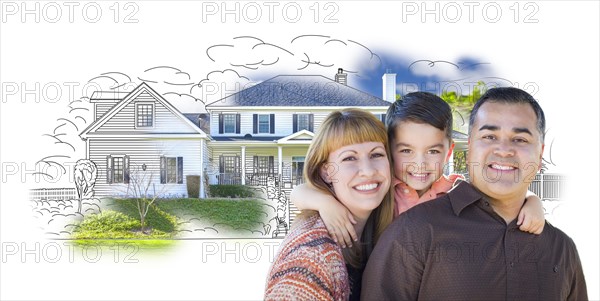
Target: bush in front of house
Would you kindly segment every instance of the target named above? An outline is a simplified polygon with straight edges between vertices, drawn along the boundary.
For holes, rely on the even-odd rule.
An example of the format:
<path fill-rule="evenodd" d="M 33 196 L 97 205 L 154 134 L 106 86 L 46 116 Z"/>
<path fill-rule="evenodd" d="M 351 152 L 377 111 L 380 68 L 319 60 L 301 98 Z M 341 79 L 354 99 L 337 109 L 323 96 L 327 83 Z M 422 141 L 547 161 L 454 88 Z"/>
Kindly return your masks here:
<path fill-rule="evenodd" d="M 165 213 L 154 208 L 155 213 L 151 214 L 147 221 L 150 225 L 154 226 L 150 232 L 144 233 L 140 231 L 141 226 L 140 221 L 135 215 L 128 212 L 122 212 L 110 210 L 104 210 L 102 213 L 89 215 L 80 223 L 73 233 L 73 238 L 78 240 L 93 239 L 108 239 L 157 238 L 170 238 L 176 226 L 176 218 Z"/>
<path fill-rule="evenodd" d="M 210 190 L 210 197 L 216 198 L 220 197 L 231 198 L 251 198 L 256 197 L 255 191 L 251 187 L 242 185 L 210 185 L 209 192 Z"/>

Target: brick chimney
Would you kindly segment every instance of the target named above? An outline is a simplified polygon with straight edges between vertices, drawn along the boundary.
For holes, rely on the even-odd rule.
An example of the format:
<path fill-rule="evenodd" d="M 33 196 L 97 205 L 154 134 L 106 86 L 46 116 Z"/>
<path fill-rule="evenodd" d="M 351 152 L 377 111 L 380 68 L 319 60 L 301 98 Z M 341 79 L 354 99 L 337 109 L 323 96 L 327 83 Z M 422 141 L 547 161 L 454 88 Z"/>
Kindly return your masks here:
<path fill-rule="evenodd" d="M 335 75 L 335 81 L 341 84 L 346 85 L 347 85 L 347 74 L 343 72 L 343 70 L 342 68 L 338 68 L 338 72 Z"/>
<path fill-rule="evenodd" d="M 386 101 L 390 102 L 391 103 L 395 102 L 396 98 L 396 74 L 391 72 L 391 69 L 387 69 L 385 74 L 382 76 L 383 88 L 382 98 Z"/>

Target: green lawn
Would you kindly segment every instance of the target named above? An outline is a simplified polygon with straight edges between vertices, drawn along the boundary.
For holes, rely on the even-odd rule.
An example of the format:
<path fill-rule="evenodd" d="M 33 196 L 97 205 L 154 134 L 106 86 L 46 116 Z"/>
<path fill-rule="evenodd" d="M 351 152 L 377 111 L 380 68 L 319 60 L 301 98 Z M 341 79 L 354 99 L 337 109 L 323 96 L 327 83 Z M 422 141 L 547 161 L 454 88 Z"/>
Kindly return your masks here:
<path fill-rule="evenodd" d="M 262 201 L 251 199 L 167 199 L 157 200 L 146 215 L 147 232 L 142 234 L 138 210 L 134 199 L 115 199 L 110 201 L 108 207 L 100 214 L 88 215 L 75 231 L 73 235 L 78 244 L 108 244 L 112 241 L 119 241 L 119 243 L 133 243 L 141 247 L 158 248 L 172 244 L 165 241 L 176 239 L 180 224 L 192 218 L 214 225 L 218 224 L 226 225 L 232 229 L 254 229 L 273 215 L 274 210 Z"/>
<path fill-rule="evenodd" d="M 263 202 L 257 200 L 249 199 L 234 200 L 228 199 L 173 199 L 175 200 L 163 201 L 156 205 L 161 209 L 175 215 L 187 214 L 216 223 L 228 224 L 233 228 L 246 228 L 250 229 L 256 226 L 256 221 L 262 221 L 269 216 L 268 211 L 271 208 L 266 208 Z"/>

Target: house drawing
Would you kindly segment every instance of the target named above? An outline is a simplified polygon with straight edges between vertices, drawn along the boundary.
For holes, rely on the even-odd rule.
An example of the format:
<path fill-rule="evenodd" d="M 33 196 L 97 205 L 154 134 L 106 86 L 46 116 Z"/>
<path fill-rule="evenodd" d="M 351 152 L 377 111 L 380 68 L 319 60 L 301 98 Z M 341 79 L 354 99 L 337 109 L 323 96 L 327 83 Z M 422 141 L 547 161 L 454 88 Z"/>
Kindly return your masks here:
<path fill-rule="evenodd" d="M 200 175 L 207 160 L 207 143 L 210 138 L 200 127 L 185 116 L 159 94 L 143 82 L 130 93 L 114 92 L 95 92 L 89 100 L 95 105 L 93 115 L 95 119 L 79 136 L 86 142 L 86 158 L 94 162 L 99 170 L 95 188 L 96 196 L 101 197 L 129 194 L 128 188 L 131 178 L 143 172 L 150 175 L 148 186 L 151 190 L 166 191 L 165 195 L 176 196 L 187 196 L 187 190 L 185 180 L 185 175 Z"/>
<path fill-rule="evenodd" d="M 280 75 L 206 105 L 207 114 L 183 114 L 147 84 L 143 83 L 130 92 L 95 92 L 90 99 L 94 106 L 95 121 L 79 135 L 86 143 L 86 157 L 97 165 L 99 171 L 95 189 L 97 197 L 125 195 L 130 178 L 142 171 L 154 175 L 151 185 L 155 190 L 166 188 L 170 196 L 187 197 L 186 176 L 195 175 L 200 177 L 200 198 L 206 197 L 205 184 L 233 184 L 266 187 L 269 179 L 276 178 L 286 194 L 296 185 L 303 182 L 302 173 L 306 153 L 314 135 L 322 122 L 331 111 L 354 107 L 370 111 L 383 121 L 388 107 L 395 99 L 395 74 L 388 72 L 382 76 L 384 100 L 347 85 L 347 74 L 339 68 L 333 79 L 318 75 Z M 466 135 L 455 132 L 456 151 L 463 151 L 466 147 Z"/>

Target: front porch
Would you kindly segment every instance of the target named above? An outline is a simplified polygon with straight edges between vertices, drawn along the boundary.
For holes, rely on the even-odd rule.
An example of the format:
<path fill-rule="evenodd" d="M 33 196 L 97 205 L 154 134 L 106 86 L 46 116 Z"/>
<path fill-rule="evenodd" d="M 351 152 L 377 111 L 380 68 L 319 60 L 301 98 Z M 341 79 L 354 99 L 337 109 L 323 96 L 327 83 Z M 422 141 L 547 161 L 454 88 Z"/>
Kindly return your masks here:
<path fill-rule="evenodd" d="M 303 130 L 287 137 L 277 139 L 255 138 L 250 137 L 217 141 L 212 143 L 212 153 L 209 159 L 212 171 L 209 175 L 210 184 L 231 185 L 266 186 L 268 177 L 279 178 L 286 189 L 303 183 L 303 172 L 305 156 L 313 136 L 310 132 Z"/>

